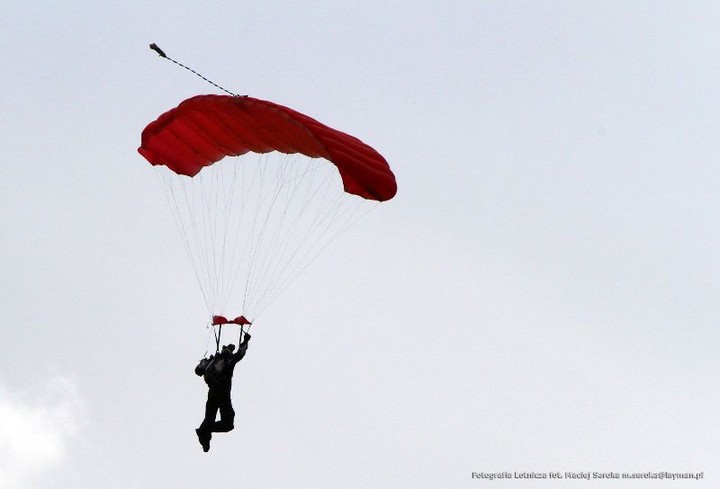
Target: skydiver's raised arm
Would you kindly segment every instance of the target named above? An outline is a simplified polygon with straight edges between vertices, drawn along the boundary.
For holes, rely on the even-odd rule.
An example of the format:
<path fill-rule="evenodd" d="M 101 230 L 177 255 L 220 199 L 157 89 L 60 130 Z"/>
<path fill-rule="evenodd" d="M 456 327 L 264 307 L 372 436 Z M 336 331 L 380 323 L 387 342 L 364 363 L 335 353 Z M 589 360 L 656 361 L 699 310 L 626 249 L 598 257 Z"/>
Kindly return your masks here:
<path fill-rule="evenodd" d="M 248 347 L 248 343 L 251 337 L 249 333 L 245 333 L 243 341 L 239 344 L 238 350 L 233 356 L 233 361 L 236 363 L 240 361 L 245 355 Z"/>

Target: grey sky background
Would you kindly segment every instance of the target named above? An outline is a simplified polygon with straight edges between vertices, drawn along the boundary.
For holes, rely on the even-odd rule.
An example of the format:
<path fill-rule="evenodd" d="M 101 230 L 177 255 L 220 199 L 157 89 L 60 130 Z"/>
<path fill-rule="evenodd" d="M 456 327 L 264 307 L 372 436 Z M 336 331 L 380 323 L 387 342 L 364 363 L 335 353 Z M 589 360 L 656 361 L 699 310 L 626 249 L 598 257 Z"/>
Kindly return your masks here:
<path fill-rule="evenodd" d="M 223 483 L 266 488 L 416 488 L 501 486 L 552 487 L 550 482 L 472 481 L 472 471 L 705 471 L 705 480 L 673 483 L 673 487 L 717 487 L 720 467 L 719 265 L 720 169 L 718 165 L 720 8 L 714 2 L 410 2 L 406 1 L 226 2 L 5 2 L 0 7 L 2 150 L 0 261 L 0 488 L 192 488 Z M 236 431 L 215 438 L 211 452 L 203 454 L 193 433 L 203 414 L 205 386 L 191 371 L 205 349 L 207 314 L 152 168 L 136 151 L 144 125 L 187 97 L 216 90 L 151 53 L 150 41 L 230 90 L 284 104 L 357 136 L 385 155 L 396 174 L 400 192 L 341 237 L 263 314 L 235 380 Z M 659 487 L 663 482 L 612 482 L 602 487 Z"/>

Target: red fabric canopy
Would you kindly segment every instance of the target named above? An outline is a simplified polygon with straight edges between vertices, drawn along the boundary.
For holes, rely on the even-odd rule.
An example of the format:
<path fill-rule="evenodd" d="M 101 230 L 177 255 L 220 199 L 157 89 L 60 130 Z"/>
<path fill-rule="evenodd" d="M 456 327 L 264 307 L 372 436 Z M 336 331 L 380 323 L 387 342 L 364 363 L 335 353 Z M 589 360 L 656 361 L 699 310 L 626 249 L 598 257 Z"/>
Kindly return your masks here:
<path fill-rule="evenodd" d="M 368 199 L 382 201 L 392 199 L 397 190 L 395 178 L 387 162 L 378 152 L 355 137 L 329 127 L 309 117 L 291 109 L 274 103 L 245 96 L 211 95 L 199 95 L 184 101 L 152 122 L 142 131 L 139 153 L 154 165 L 165 165 L 176 173 L 192 177 L 206 167 L 228 156 L 238 156 L 249 152 L 262 153 L 277 151 L 288 154 L 299 153 L 307 156 L 324 158 L 335 164 L 339 171 L 345 191 Z"/>

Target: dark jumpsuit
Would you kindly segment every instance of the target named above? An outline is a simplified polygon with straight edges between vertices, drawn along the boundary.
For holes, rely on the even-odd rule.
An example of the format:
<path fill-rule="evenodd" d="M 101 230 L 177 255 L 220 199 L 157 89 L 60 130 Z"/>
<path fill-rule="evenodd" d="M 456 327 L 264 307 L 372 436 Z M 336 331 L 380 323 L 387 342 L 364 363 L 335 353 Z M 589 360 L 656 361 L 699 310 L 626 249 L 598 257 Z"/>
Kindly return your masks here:
<path fill-rule="evenodd" d="M 204 376 L 208 387 L 208 396 L 205 411 L 205 417 L 198 429 L 198 435 L 209 440 L 212 432 L 227 432 L 233 430 L 235 413 L 232 406 L 231 397 L 232 377 L 235 365 L 243 358 L 247 350 L 248 342 L 242 342 L 237 352 L 233 354 L 225 350 L 215 356 L 207 368 L 212 368 L 216 361 L 223 361 L 222 370 L 215 376 Z M 220 421 L 215 421 L 218 410 L 220 414 Z M 199 375 L 203 374 L 196 371 Z"/>

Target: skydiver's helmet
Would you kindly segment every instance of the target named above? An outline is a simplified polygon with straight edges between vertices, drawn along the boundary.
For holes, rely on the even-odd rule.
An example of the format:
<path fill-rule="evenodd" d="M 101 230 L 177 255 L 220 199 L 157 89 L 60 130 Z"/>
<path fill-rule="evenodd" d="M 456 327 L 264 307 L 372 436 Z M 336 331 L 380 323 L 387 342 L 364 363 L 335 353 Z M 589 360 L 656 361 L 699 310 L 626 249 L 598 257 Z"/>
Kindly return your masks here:
<path fill-rule="evenodd" d="M 235 349 L 235 348 L 234 344 L 227 344 L 229 345 L 224 345 L 222 348 L 222 353 L 226 353 L 225 352 L 232 354 L 232 353 Z"/>

